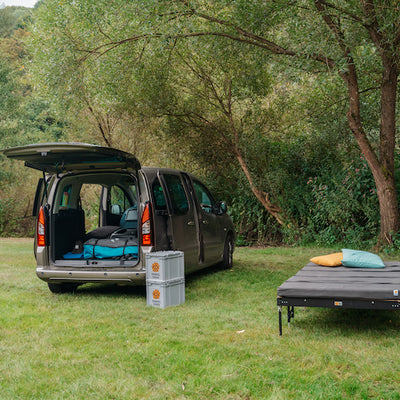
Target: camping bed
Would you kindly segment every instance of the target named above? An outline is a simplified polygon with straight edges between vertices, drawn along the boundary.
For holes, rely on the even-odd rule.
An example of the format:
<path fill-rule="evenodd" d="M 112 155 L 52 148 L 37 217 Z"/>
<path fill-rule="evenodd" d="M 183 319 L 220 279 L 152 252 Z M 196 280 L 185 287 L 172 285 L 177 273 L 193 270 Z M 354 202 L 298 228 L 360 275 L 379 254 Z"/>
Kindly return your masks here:
<path fill-rule="evenodd" d="M 283 283 L 277 290 L 277 301 L 279 316 L 279 334 L 282 335 L 282 307 L 287 307 L 287 318 L 289 326 L 294 314 L 294 307 L 313 307 L 336 308 L 391 310 L 400 309 L 400 262 L 385 262 L 385 268 L 354 268 L 341 266 L 337 267 L 325 267 L 310 262 L 296 274 Z"/>

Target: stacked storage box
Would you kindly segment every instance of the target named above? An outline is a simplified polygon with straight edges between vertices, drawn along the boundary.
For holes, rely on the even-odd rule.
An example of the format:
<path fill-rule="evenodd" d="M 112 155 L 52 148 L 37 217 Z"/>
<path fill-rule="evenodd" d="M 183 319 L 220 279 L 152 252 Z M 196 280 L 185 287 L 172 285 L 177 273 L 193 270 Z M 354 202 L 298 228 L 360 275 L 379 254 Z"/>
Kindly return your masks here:
<path fill-rule="evenodd" d="M 147 304 L 156 307 L 163 308 L 180 304 L 185 302 L 185 290 L 184 267 L 184 253 L 179 251 L 163 251 L 161 252 L 155 252 L 146 254 L 146 290 Z"/>

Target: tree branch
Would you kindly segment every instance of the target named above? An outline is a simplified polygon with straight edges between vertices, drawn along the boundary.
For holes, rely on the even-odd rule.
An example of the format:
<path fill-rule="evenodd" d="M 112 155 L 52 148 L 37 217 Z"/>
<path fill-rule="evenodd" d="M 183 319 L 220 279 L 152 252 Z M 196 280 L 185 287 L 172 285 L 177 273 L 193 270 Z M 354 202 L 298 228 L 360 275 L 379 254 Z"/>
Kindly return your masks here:
<path fill-rule="evenodd" d="M 380 51 L 383 56 L 382 49 L 386 51 L 388 47 L 384 48 L 383 34 L 379 31 L 379 25 L 374 4 L 368 0 L 362 0 L 361 3 L 364 10 L 365 16 L 369 22 L 365 24 L 365 26 L 371 38 L 375 45 Z"/>
<path fill-rule="evenodd" d="M 335 62 L 330 58 L 321 54 L 314 53 L 308 54 L 295 51 L 281 46 L 263 37 L 250 32 L 231 22 L 202 13 L 198 13 L 196 10 L 192 9 L 186 0 L 179 1 L 190 9 L 185 15 L 194 16 L 220 26 L 224 26 L 234 30 L 236 34 L 227 32 L 217 31 L 209 31 L 185 33 L 171 35 L 158 33 L 135 35 L 131 37 L 116 41 L 111 41 L 102 44 L 92 49 L 76 49 L 87 54 L 80 59 L 83 61 L 88 57 L 95 54 L 100 56 L 127 42 L 132 42 L 144 39 L 153 39 L 162 38 L 176 40 L 186 38 L 206 36 L 224 37 L 236 41 L 263 48 L 276 55 L 283 55 L 305 59 L 310 59 L 321 63 L 331 69 L 335 69 Z"/>

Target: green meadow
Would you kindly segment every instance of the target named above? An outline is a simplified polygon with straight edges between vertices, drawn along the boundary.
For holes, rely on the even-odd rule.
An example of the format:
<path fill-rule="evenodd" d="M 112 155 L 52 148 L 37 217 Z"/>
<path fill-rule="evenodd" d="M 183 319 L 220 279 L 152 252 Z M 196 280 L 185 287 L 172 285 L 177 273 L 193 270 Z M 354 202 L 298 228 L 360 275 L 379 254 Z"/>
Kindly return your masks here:
<path fill-rule="evenodd" d="M 147 305 L 145 288 L 111 286 L 91 284 L 80 287 L 75 294 L 55 295 L 48 290 L 47 285 L 36 277 L 32 241 L 28 239 L 0 239 L 0 399 L 130 399 L 400 399 L 400 343 L 400 313 L 395 311 L 348 310 L 295 308 L 295 317 L 289 328 L 284 322 L 282 338 L 278 335 L 277 287 L 302 267 L 309 258 L 333 249 L 299 248 L 236 248 L 233 270 L 210 269 L 190 276 L 186 281 L 186 302 L 178 306 L 159 309 Z"/>

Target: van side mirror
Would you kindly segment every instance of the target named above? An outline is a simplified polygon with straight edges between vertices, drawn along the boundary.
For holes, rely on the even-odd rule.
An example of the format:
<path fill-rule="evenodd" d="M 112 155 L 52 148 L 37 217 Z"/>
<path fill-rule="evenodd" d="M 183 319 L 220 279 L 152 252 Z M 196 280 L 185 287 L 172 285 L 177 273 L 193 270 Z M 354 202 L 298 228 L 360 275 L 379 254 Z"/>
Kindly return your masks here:
<path fill-rule="evenodd" d="M 226 204 L 225 202 L 221 202 L 220 204 L 219 202 L 219 213 L 222 214 L 226 214 L 228 209 Z"/>

